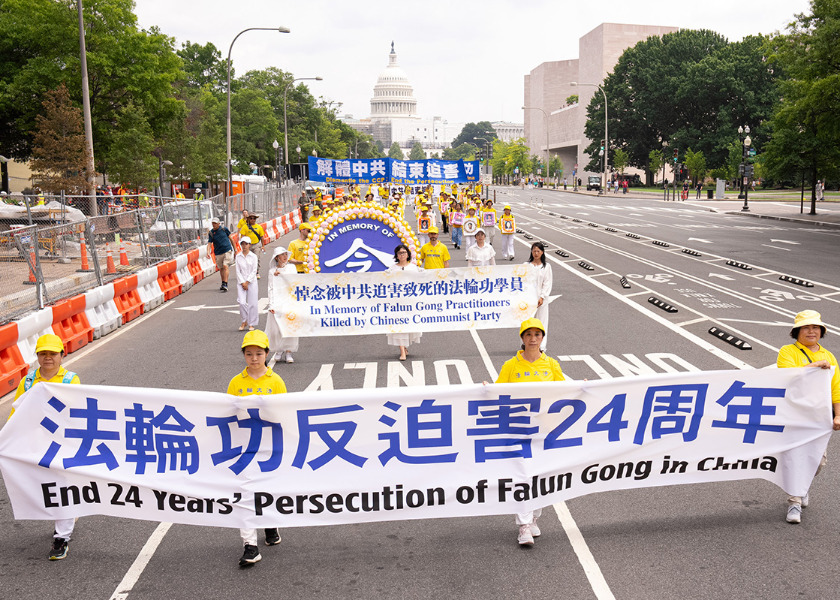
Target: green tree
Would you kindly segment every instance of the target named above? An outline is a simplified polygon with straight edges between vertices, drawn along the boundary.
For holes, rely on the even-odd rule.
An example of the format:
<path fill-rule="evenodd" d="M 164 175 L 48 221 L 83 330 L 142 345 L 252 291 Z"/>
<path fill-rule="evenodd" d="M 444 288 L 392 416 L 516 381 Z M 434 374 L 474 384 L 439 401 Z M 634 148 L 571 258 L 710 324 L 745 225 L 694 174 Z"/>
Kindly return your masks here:
<path fill-rule="evenodd" d="M 689 172 L 689 177 L 696 182 L 701 182 L 705 180 L 707 169 L 706 159 L 702 151 L 695 152 L 690 148 L 686 151 L 685 158 L 685 164 Z"/>
<path fill-rule="evenodd" d="M 424 151 L 420 142 L 415 142 L 409 154 L 409 160 L 422 160 L 426 159 L 426 155 Z"/>
<path fill-rule="evenodd" d="M 394 141 L 389 150 L 388 154 L 388 158 L 402 160 L 406 158 L 398 143 Z"/>
<path fill-rule="evenodd" d="M 484 139 L 491 141 L 497 138 L 495 131 L 489 121 L 483 121 L 475 123 L 467 123 L 453 141 L 451 146 L 456 147 L 464 143 L 471 143 L 480 147 L 485 143 Z"/>
<path fill-rule="evenodd" d="M 250 173 L 249 162 L 260 166 L 274 163 L 274 150 L 272 144 L 279 130 L 279 124 L 269 101 L 256 90 L 244 89 L 231 96 L 231 106 L 232 158 L 234 162 L 234 173 Z"/>
<path fill-rule="evenodd" d="M 579 101 L 579 95 L 575 94 L 572 94 L 566 98 L 566 104 L 569 105 L 577 104 Z"/>
<path fill-rule="evenodd" d="M 220 51 L 210 42 L 202 45 L 188 41 L 175 53 L 182 59 L 186 81 L 189 86 L 199 88 L 206 86 L 212 91 L 220 94 L 226 92 L 227 68 L 226 61 L 222 60 Z"/>
<path fill-rule="evenodd" d="M 62 84 L 58 89 L 48 93 L 42 105 L 42 113 L 36 117 L 37 127 L 34 135 L 32 159 L 30 165 L 43 191 L 56 194 L 63 190 L 68 193 L 84 192 L 86 185 L 86 175 L 87 155 L 81 111 L 72 105 L 67 88 Z"/>
<path fill-rule="evenodd" d="M 659 170 L 662 169 L 665 163 L 664 154 L 663 149 L 654 149 L 649 152 L 648 157 L 648 165 L 647 170 L 653 174 L 654 180 Z"/>
<path fill-rule="evenodd" d="M 623 174 L 629 163 L 629 155 L 623 148 L 619 148 L 614 151 L 613 162 L 612 166 L 616 170 L 621 174 Z"/>
<path fill-rule="evenodd" d="M 564 169 L 562 160 L 558 157 L 551 157 L 550 164 L 550 168 L 549 172 L 551 177 L 563 178 Z"/>
<path fill-rule="evenodd" d="M 115 125 L 116 130 L 107 160 L 109 167 L 109 172 L 116 181 L 130 188 L 152 187 L 157 177 L 158 162 L 152 153 L 155 147 L 155 143 L 150 126 L 141 109 L 135 107 L 130 103 L 123 107 L 118 115 Z"/>
<path fill-rule="evenodd" d="M 533 165 L 530 158 L 530 150 L 524 138 L 520 138 L 507 143 L 497 139 L 493 142 L 493 156 L 490 161 L 494 173 L 494 177 L 509 176 L 513 176 L 517 167 L 519 170 L 519 176 L 524 176 L 529 173 Z"/>
<path fill-rule="evenodd" d="M 840 60 L 840 48 L 836 42 L 840 37 L 840 0 L 811 0 L 810 14 L 801 14 L 789 25 L 787 34 L 772 38 L 768 43 L 771 65 L 786 73 L 781 82 L 782 101 L 772 118 L 773 137 L 764 149 L 766 153 L 765 167 L 776 179 L 806 179 L 811 187 L 811 213 L 816 214 L 816 181 L 830 177 L 836 177 L 840 171 L 840 127 L 837 116 L 840 105 L 840 76 L 837 71 Z"/>
<path fill-rule="evenodd" d="M 443 159 L 448 160 L 475 160 L 477 156 L 477 148 L 473 145 L 469 143 L 464 143 L 457 146 L 444 149 L 443 154 Z"/>

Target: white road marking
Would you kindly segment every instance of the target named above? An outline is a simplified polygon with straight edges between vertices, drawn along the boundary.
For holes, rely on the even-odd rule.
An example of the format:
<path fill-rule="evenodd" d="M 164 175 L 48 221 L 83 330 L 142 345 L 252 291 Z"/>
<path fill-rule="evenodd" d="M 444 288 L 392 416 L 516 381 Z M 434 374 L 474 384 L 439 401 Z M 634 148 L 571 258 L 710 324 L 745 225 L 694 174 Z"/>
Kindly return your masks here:
<path fill-rule="evenodd" d="M 166 534 L 172 525 L 172 523 L 160 523 L 151 535 L 120 583 L 110 598 L 110 600 L 125 600 L 137 582 Z"/>
<path fill-rule="evenodd" d="M 784 248 L 767 244 L 762 244 L 763 247 L 767 247 L 780 250 L 786 251 L 790 251 L 792 250 L 788 248 Z"/>
<path fill-rule="evenodd" d="M 701 317 L 699 318 L 694 319 L 687 321 L 677 323 L 678 326 L 682 327 L 710 320 L 705 317 Z"/>

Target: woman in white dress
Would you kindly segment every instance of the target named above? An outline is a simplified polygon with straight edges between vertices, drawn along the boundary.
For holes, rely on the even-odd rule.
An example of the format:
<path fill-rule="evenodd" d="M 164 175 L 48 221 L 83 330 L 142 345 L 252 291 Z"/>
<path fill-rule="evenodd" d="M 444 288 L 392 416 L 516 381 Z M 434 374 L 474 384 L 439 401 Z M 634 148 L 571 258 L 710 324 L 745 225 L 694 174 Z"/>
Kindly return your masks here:
<path fill-rule="evenodd" d="M 280 274 L 297 275 L 296 266 L 288 262 L 289 256 L 289 250 L 279 246 L 273 253 L 268 280 L 268 302 L 267 306 L 268 316 L 265 330 L 269 340 L 269 347 L 275 349 L 274 361 L 279 362 L 294 363 L 292 352 L 298 351 L 299 337 L 284 337 L 281 332 L 274 306 L 272 304 L 275 282 Z"/>
<path fill-rule="evenodd" d="M 400 352 L 399 361 L 405 361 L 408 355 L 407 350 L 411 343 L 419 343 L 422 333 L 418 332 L 413 332 L 409 333 L 402 333 L 386 334 L 388 345 L 399 346 Z M 411 254 L 407 246 L 400 244 L 394 249 L 395 264 L 391 266 L 386 270 L 389 272 L 406 271 L 411 272 L 419 272 L 420 268 L 415 264 L 411 263 Z"/>
<path fill-rule="evenodd" d="M 468 262 L 468 266 L 473 267 L 495 265 L 495 256 L 496 252 L 492 245 L 486 244 L 486 231 L 482 228 L 476 229 L 475 238 L 476 244 L 470 247 L 466 253 L 466 258 Z"/>
<path fill-rule="evenodd" d="M 553 277 L 551 267 L 547 262 L 545 256 L 545 249 L 542 242 L 536 242 L 532 244 L 530 257 L 528 263 L 532 268 L 537 269 L 538 308 L 535 314 L 535 318 L 541 321 L 545 329 L 545 334 L 542 338 L 541 349 L 545 353 L 549 316 L 548 306 L 553 285 Z"/>

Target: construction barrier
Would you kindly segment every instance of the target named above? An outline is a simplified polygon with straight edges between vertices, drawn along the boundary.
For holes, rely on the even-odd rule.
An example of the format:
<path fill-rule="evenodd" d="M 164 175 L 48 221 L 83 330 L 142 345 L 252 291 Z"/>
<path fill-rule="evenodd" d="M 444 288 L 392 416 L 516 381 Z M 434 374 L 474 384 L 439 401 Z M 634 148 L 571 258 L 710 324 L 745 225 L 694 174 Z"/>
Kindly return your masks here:
<path fill-rule="evenodd" d="M 122 316 L 119 312 L 114 302 L 114 287 L 113 282 L 88 291 L 84 294 L 86 303 L 85 313 L 89 323 L 93 329 L 93 338 L 97 339 L 114 331 L 122 325 Z"/>
<path fill-rule="evenodd" d="M 38 339 L 41 335 L 54 333 L 52 326 L 53 320 L 52 307 L 50 306 L 22 318 L 17 321 L 18 329 L 18 347 L 25 362 L 31 366 L 35 364 L 37 360 L 35 349 Z"/>
<path fill-rule="evenodd" d="M 142 300 L 137 289 L 138 281 L 137 275 L 132 275 L 114 281 L 114 303 L 122 318 L 123 325 L 145 313 Z"/>
<path fill-rule="evenodd" d="M 182 293 L 188 291 L 195 283 L 188 266 L 189 263 L 187 254 L 181 254 L 176 259 L 177 266 L 176 271 L 176 275 L 180 284 L 182 289 Z"/>
<path fill-rule="evenodd" d="M 181 284 L 176 274 L 177 264 L 175 260 L 171 260 L 157 265 L 158 277 L 158 283 L 160 288 L 164 295 L 164 301 L 168 301 L 182 293 L 182 289 Z"/>
<path fill-rule="evenodd" d="M 191 250 L 187 253 L 188 259 L 187 266 L 195 284 L 199 283 L 204 277 L 204 271 L 199 262 L 200 252 L 198 248 Z"/>
<path fill-rule="evenodd" d="M 164 294 L 158 282 L 158 274 L 156 268 L 147 268 L 137 273 L 138 282 L 137 287 L 140 297 L 143 302 L 144 312 L 148 312 L 163 304 L 164 300 Z"/>
<path fill-rule="evenodd" d="M 74 352 L 93 341 L 93 329 L 89 323 L 85 314 L 85 295 L 80 295 L 61 301 L 52 306 L 53 323 L 52 328 L 55 334 L 61 338 L 67 354 Z"/>
<path fill-rule="evenodd" d="M 16 389 L 21 379 L 27 374 L 29 366 L 23 358 L 17 345 L 18 341 L 18 324 L 13 322 L 0 327 L 0 396 Z"/>

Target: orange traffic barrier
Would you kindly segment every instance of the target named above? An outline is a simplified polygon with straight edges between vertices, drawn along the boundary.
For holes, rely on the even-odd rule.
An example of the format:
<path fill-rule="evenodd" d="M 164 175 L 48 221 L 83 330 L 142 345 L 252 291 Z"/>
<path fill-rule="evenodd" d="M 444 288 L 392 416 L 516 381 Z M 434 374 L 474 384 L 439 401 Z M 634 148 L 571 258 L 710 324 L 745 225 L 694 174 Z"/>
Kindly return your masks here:
<path fill-rule="evenodd" d="M 116 272 L 115 266 L 110 246 L 107 246 L 107 250 L 106 254 L 107 258 L 106 264 L 107 262 L 106 274 L 115 274 Z"/>
<path fill-rule="evenodd" d="M 138 281 L 137 275 L 132 275 L 114 281 L 114 302 L 118 310 L 122 316 L 123 325 L 144 313 L 144 304 L 137 289 Z"/>
<path fill-rule="evenodd" d="M 195 284 L 204 279 L 204 271 L 199 261 L 199 257 L 200 253 L 198 249 L 193 249 L 187 253 L 188 261 L 187 266 L 190 273 Z"/>
<path fill-rule="evenodd" d="M 36 262 L 35 252 L 30 252 L 30 258 L 29 273 L 28 280 L 23 284 L 36 284 L 37 282 L 34 271 L 34 266 Z"/>
<path fill-rule="evenodd" d="M 83 347 L 88 343 L 93 341 L 93 329 L 90 325 L 85 312 L 86 300 L 84 295 L 79 295 L 52 305 L 53 322 L 52 329 L 63 341 L 66 353 L 71 353 Z"/>
<path fill-rule="evenodd" d="M 121 239 L 120 244 L 120 266 L 131 266 L 128 259 L 123 241 Z"/>
<path fill-rule="evenodd" d="M 12 322 L 0 327 L 0 396 L 16 389 L 20 381 L 26 374 L 29 368 L 17 345 L 19 333 L 17 323 Z"/>
<path fill-rule="evenodd" d="M 89 266 L 85 238 L 84 234 L 80 234 L 80 239 L 81 268 L 76 271 L 79 272 L 90 272 L 91 270 Z"/>
<path fill-rule="evenodd" d="M 171 260 L 159 264 L 157 267 L 158 271 L 158 281 L 160 288 L 164 295 L 164 300 L 168 301 L 173 298 L 182 293 L 182 286 L 176 274 L 177 268 L 177 261 Z"/>

